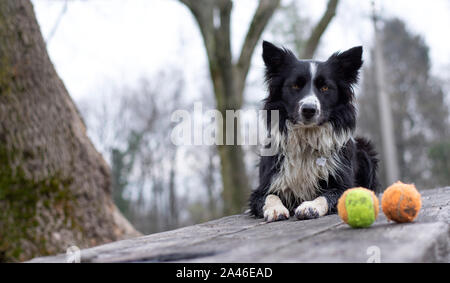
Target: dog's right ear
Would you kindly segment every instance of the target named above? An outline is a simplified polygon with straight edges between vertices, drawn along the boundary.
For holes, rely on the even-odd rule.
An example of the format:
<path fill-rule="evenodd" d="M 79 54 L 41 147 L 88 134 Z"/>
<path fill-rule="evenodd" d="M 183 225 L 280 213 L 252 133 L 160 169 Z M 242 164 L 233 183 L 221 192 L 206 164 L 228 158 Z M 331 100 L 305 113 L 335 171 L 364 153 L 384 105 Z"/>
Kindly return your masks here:
<path fill-rule="evenodd" d="M 263 54 L 262 56 L 267 69 L 267 73 L 269 74 L 278 72 L 283 65 L 286 64 L 288 58 L 290 58 L 295 57 L 292 52 L 286 49 L 279 48 L 273 44 L 269 42 L 265 41 L 263 41 Z"/>
<path fill-rule="evenodd" d="M 335 72 L 339 75 L 341 79 L 351 84 L 358 83 L 359 71 L 363 64 L 362 56 L 363 52 L 363 46 L 359 46 L 350 49 L 344 52 L 338 52 L 334 54 L 329 58 L 327 62 L 331 63 L 334 67 Z"/>

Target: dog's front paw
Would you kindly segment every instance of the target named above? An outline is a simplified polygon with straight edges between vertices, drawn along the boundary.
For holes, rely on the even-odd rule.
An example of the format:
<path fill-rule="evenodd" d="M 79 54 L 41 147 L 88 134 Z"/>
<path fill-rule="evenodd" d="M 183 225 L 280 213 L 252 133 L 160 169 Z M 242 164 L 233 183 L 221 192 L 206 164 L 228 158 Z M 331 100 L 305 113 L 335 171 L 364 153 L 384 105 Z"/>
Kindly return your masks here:
<path fill-rule="evenodd" d="M 281 201 L 278 197 L 273 195 L 269 195 L 266 199 L 266 200 L 265 204 L 263 208 L 264 216 L 265 221 L 269 222 L 280 221 L 289 219 L 290 215 L 290 214 L 287 208 L 283 205 Z"/>
<path fill-rule="evenodd" d="M 320 217 L 319 214 L 318 210 L 312 205 L 311 205 L 309 201 L 308 203 L 303 203 L 297 208 L 295 212 L 295 217 L 296 215 L 297 219 L 302 220 L 315 219 Z"/>
<path fill-rule="evenodd" d="M 295 216 L 300 220 L 302 220 L 315 219 L 320 217 L 326 215 L 326 214 L 328 210 L 328 205 L 327 200 L 323 197 L 319 197 L 312 201 L 306 201 L 301 204 L 295 211 Z"/>
<path fill-rule="evenodd" d="M 272 207 L 264 210 L 264 217 L 265 221 L 269 222 L 280 221 L 289 219 L 289 212 L 285 207 L 281 205 L 281 206 Z"/>

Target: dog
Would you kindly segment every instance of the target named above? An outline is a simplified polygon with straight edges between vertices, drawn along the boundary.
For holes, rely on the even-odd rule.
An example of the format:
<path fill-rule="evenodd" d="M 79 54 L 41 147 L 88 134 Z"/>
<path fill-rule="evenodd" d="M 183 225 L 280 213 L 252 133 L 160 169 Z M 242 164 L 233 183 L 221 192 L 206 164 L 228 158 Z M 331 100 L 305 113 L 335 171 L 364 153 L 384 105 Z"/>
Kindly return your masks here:
<path fill-rule="evenodd" d="M 361 46 L 333 54 L 327 61 L 300 60 L 288 49 L 280 48 L 264 40 L 262 56 L 266 67 L 265 76 L 269 94 L 264 101 L 264 109 L 269 113 L 274 110 L 278 111 L 279 120 L 273 127 L 269 115 L 266 122 L 267 130 L 276 150 L 274 155 L 260 157 L 259 172 L 259 186 L 251 193 L 249 203 L 251 214 L 258 218 L 264 218 L 268 222 L 285 220 L 294 215 L 300 220 L 314 219 L 337 212 L 337 201 L 345 190 L 354 187 L 364 187 L 376 192 L 378 187 L 377 172 L 378 163 L 377 154 L 371 142 L 364 138 L 353 136 L 356 125 L 356 113 L 354 87 L 358 82 L 360 69 L 363 64 L 362 58 L 363 50 Z"/>

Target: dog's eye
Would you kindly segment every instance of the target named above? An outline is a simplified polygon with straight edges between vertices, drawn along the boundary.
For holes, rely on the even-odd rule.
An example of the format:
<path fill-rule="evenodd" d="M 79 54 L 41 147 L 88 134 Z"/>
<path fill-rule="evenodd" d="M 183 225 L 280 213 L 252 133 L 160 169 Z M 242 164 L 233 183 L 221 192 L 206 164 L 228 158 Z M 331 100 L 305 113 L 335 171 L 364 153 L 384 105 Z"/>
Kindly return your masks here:
<path fill-rule="evenodd" d="M 320 89 L 321 92 L 325 92 L 329 90 L 329 87 L 325 85 L 326 86 L 322 86 Z"/>
<path fill-rule="evenodd" d="M 293 84 L 295 85 L 292 85 L 292 89 L 297 90 L 301 89 L 299 88 L 301 87 L 297 84 Z"/>

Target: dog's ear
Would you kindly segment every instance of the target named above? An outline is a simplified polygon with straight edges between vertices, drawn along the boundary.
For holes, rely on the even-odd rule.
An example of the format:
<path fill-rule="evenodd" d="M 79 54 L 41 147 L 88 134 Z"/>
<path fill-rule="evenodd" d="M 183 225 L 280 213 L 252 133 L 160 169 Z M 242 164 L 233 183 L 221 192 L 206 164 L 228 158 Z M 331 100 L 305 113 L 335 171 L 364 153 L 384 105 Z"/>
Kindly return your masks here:
<path fill-rule="evenodd" d="M 350 84 L 354 84 L 358 82 L 359 75 L 359 71 L 363 64 L 362 56 L 363 52 L 363 46 L 359 46 L 350 49 L 342 53 L 338 52 L 332 55 L 328 60 L 329 63 L 332 64 L 336 73 L 339 74 L 340 78 Z"/>
<path fill-rule="evenodd" d="M 263 55 L 262 55 L 266 68 L 267 74 L 271 74 L 276 73 L 287 63 L 289 58 L 295 58 L 292 52 L 286 49 L 279 48 L 273 44 L 267 41 L 263 41 Z"/>

